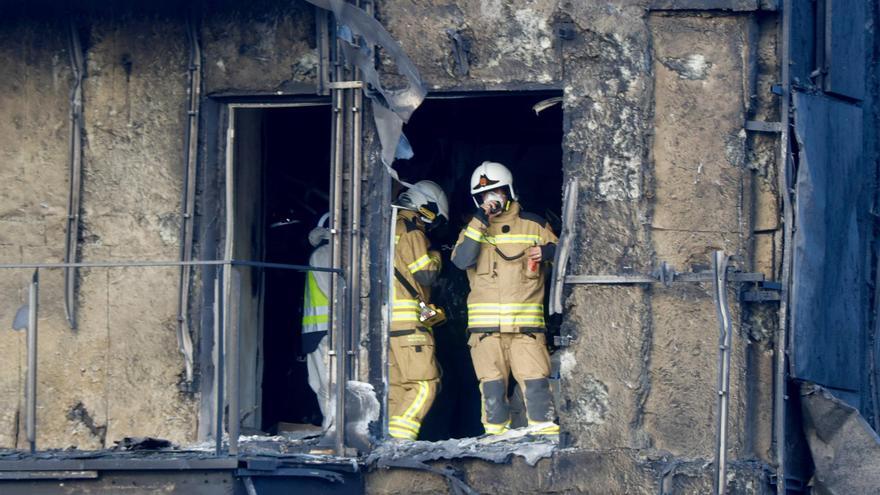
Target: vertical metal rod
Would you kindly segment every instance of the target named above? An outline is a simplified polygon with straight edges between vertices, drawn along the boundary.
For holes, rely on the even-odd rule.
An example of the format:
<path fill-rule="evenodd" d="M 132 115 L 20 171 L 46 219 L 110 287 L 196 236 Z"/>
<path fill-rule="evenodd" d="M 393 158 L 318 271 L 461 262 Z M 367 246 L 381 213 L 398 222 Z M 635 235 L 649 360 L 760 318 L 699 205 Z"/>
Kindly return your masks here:
<path fill-rule="evenodd" d="M 341 456 L 345 454 L 344 435 L 345 426 L 344 419 L 346 350 L 344 321 L 347 313 L 342 303 L 345 289 L 342 275 L 332 278 L 331 293 L 330 341 L 332 369 L 336 370 L 333 387 L 336 394 L 336 415 L 334 420 L 336 427 L 336 453 Z M 332 268 L 339 269 L 341 265 L 341 235 L 344 151 L 344 90 L 339 88 L 331 90 L 334 121 L 332 132 L 333 144 L 331 166 L 331 250 Z M 333 78 L 335 82 L 341 81 L 343 74 L 342 64 L 340 60 L 340 42 L 337 37 L 331 36 L 334 41 Z"/>
<path fill-rule="evenodd" d="M 335 350 L 337 358 L 335 361 L 336 401 L 335 421 L 336 429 L 336 441 L 335 450 L 337 456 L 345 456 L 345 447 L 346 443 L 345 433 L 346 419 L 345 412 L 346 386 L 347 382 L 346 375 L 347 368 L 346 337 L 346 332 L 344 329 L 344 321 L 340 321 L 339 332 L 335 344 Z M 341 298 L 345 297 L 346 289 L 346 282 L 343 274 L 337 274 L 336 278 L 339 282 L 340 288 L 339 293 Z M 341 310 L 339 314 L 345 318 L 345 312 Z"/>
<path fill-rule="evenodd" d="M 791 25 L 791 0 L 782 0 L 781 52 L 780 62 L 782 91 L 780 109 L 781 134 L 777 162 L 778 191 L 782 198 L 783 210 L 783 250 L 781 274 L 782 290 L 780 295 L 779 324 L 775 346 L 774 424 L 777 470 L 777 495 L 786 495 L 786 417 L 787 371 L 788 312 L 790 289 L 790 280 L 793 233 L 793 214 L 790 195 L 789 158 L 790 140 L 789 131 L 791 90 L 790 75 Z"/>
<path fill-rule="evenodd" d="M 225 294 L 224 273 L 225 265 L 218 265 L 215 273 L 214 290 L 214 361 L 215 365 L 214 374 L 214 382 L 216 390 L 215 399 L 215 455 L 221 456 L 224 427 L 223 422 L 225 401 L 224 396 L 224 385 L 225 375 L 224 364 L 225 360 L 224 343 L 224 308 Z"/>
<path fill-rule="evenodd" d="M 232 259 L 234 244 L 234 186 L 234 162 L 235 153 L 234 149 L 235 145 L 235 108 L 231 106 L 227 106 L 228 111 L 227 116 L 228 120 L 227 127 L 225 158 L 225 235 L 224 259 L 228 261 Z"/>
<path fill-rule="evenodd" d="M 329 44 L 330 40 L 329 31 L 329 20 L 328 16 L 329 12 L 325 9 L 315 6 L 316 32 L 316 43 L 319 63 L 318 65 L 317 90 L 317 95 L 328 95 L 328 90 L 327 85 L 329 81 Z"/>
<path fill-rule="evenodd" d="M 187 32 L 190 44 L 188 101 L 187 108 L 188 124 L 184 141 L 184 168 L 181 204 L 182 214 L 180 232 L 180 260 L 186 262 L 192 259 L 193 223 L 198 144 L 201 74 L 200 60 L 201 56 L 197 26 L 191 16 L 187 21 Z M 193 351 L 187 315 L 192 267 L 184 265 L 179 269 L 177 329 L 179 349 L 184 358 L 187 385 L 193 382 Z"/>
<path fill-rule="evenodd" d="M 241 293 L 241 273 L 238 267 L 230 265 L 230 280 L 229 309 L 227 313 L 227 364 L 226 368 L 229 391 L 228 429 L 229 439 L 229 455 L 238 455 L 238 446 L 240 427 L 240 410 L 239 371 L 240 367 L 239 358 L 239 340 Z"/>
<path fill-rule="evenodd" d="M 715 467 L 716 471 L 715 490 L 716 495 L 724 495 L 726 491 L 727 445 L 727 429 L 729 406 L 729 395 L 730 361 L 732 338 L 732 327 L 727 298 L 727 268 L 729 258 L 721 251 L 716 251 L 713 256 L 713 280 L 714 298 L 719 327 L 719 346 L 717 388 L 718 398 Z"/>
<path fill-rule="evenodd" d="M 224 390 L 226 385 L 225 380 L 228 373 L 227 348 L 226 342 L 227 338 L 228 286 L 231 265 L 220 265 L 218 275 L 221 288 L 218 301 L 220 307 L 219 316 L 218 347 L 219 357 L 218 362 L 220 367 L 218 384 L 217 437 L 221 448 L 224 428 L 223 418 L 225 405 Z M 224 260 L 232 260 L 234 245 L 234 193 L 235 120 L 236 116 L 234 107 L 228 106 L 225 159 L 225 237 Z M 237 367 L 237 362 L 232 364 Z"/>
<path fill-rule="evenodd" d="M 388 427 L 388 412 L 389 372 L 388 365 L 389 361 L 390 329 L 393 312 L 394 290 L 394 265 L 396 246 L 396 225 L 399 207 L 392 205 L 391 208 L 389 233 L 390 231 L 388 254 L 386 280 L 388 285 L 387 286 L 385 309 L 383 316 L 382 335 L 382 376 L 383 392 L 382 411 L 384 415 L 382 424 L 383 426 L 383 438 L 389 438 Z"/>
<path fill-rule="evenodd" d="M 361 90 L 355 88 L 352 92 L 353 103 L 351 108 L 352 128 L 352 154 L 349 209 L 350 213 L 350 227 L 349 256 L 350 274 L 348 278 L 350 317 L 349 315 L 350 328 L 349 345 L 354 376 L 358 376 L 360 329 L 360 310 L 361 306 L 360 281 L 361 234 L 360 230 L 361 216 L 361 180 L 362 158 L 362 113 L 363 95 Z M 358 79 L 359 71 L 355 69 L 353 78 Z"/>
<path fill-rule="evenodd" d="M 37 269 L 33 274 L 29 290 L 27 344 L 27 366 L 26 391 L 27 395 L 26 432 L 31 454 L 36 451 L 36 405 L 37 383 L 37 338 L 39 291 L 39 270 Z"/>
<path fill-rule="evenodd" d="M 70 118 L 69 151 L 70 159 L 69 188 L 64 263 L 72 263 L 76 261 L 77 255 L 79 224 L 80 217 L 79 213 L 81 196 L 82 142 L 83 112 L 82 114 L 84 64 L 81 44 L 75 22 L 71 16 L 69 28 L 69 51 L 74 80 L 74 85 L 71 91 L 70 102 Z M 72 267 L 65 267 L 64 272 L 64 307 L 69 326 L 73 329 L 77 327 L 75 293 L 77 269 Z"/>

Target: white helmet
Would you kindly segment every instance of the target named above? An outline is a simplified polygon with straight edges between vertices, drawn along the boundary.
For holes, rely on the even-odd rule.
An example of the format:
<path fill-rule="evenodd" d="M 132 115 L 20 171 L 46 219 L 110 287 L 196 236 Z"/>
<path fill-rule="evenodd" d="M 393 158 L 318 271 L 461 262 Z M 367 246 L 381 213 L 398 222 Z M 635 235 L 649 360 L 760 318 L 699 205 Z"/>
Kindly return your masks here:
<path fill-rule="evenodd" d="M 317 247 L 322 242 L 330 239 L 330 229 L 324 225 L 329 219 L 329 212 L 323 215 L 319 220 L 316 227 L 311 230 L 308 236 L 308 240 L 313 247 Z"/>
<path fill-rule="evenodd" d="M 440 223 L 437 218 L 442 217 L 442 222 L 448 221 L 449 217 L 449 213 L 447 197 L 441 187 L 435 182 L 428 180 L 423 180 L 413 184 L 413 186 L 399 195 L 398 200 L 398 204 L 407 209 L 418 212 L 421 218 L 425 223 L 430 224 Z"/>
<path fill-rule="evenodd" d="M 472 174 L 470 185 L 470 193 L 479 208 L 480 202 L 476 197 L 481 193 L 502 187 L 507 186 L 509 190 L 511 200 L 516 200 L 517 198 L 513 185 L 513 176 L 509 169 L 500 163 L 488 161 L 485 161 L 476 168 Z"/>

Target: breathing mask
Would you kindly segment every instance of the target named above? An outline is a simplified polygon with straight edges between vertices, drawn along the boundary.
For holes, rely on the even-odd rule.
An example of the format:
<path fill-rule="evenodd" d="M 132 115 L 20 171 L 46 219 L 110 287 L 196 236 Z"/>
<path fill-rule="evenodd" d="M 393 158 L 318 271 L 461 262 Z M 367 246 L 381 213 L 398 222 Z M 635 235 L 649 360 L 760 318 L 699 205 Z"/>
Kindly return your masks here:
<path fill-rule="evenodd" d="M 501 212 L 503 208 L 504 202 L 504 197 L 496 191 L 491 191 L 486 194 L 483 204 L 491 204 L 490 214 L 497 214 Z"/>

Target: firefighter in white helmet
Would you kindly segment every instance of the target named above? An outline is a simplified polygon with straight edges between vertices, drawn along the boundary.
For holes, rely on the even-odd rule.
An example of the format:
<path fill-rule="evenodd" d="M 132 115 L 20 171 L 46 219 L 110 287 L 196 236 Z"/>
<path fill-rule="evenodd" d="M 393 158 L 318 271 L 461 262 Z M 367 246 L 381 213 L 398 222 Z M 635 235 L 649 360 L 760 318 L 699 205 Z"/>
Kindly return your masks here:
<path fill-rule="evenodd" d="M 399 195 L 397 204 L 403 208 L 397 219 L 395 244 L 393 302 L 390 337 L 389 370 L 389 434 L 396 439 L 417 440 L 423 419 L 430 408 L 436 395 L 440 373 L 435 359 L 432 326 L 442 322 L 430 301 L 430 288 L 437 279 L 441 269 L 440 252 L 430 250 L 426 231 L 448 221 L 448 204 L 446 196 L 440 186 L 424 179 Z"/>
<path fill-rule="evenodd" d="M 550 361 L 545 338 L 544 304 L 545 272 L 555 253 L 557 238 L 543 217 L 520 210 L 511 172 L 501 163 L 485 161 L 471 174 L 470 191 L 478 208 L 473 218 L 460 234 L 452 255 L 452 262 L 459 268 L 467 271 L 471 291 L 468 297 L 468 315 L 469 345 L 482 396 L 482 423 L 487 434 L 502 434 L 510 428 L 510 410 L 507 395 L 509 377 L 512 372 L 523 393 L 529 425 L 536 426 L 538 434 L 558 435 L 559 427 L 554 422 L 549 381 Z"/>

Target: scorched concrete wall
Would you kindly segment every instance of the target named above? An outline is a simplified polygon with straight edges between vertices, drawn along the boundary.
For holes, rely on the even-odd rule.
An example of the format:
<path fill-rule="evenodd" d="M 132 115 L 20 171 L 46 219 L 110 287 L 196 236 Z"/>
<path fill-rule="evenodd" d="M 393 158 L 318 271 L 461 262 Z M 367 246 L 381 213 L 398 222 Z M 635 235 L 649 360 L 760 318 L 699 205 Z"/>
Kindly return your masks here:
<path fill-rule="evenodd" d="M 768 86 L 777 81 L 776 14 L 748 1 L 708 2 L 485 0 L 416 2 L 387 0 L 376 2 L 376 15 L 414 60 L 431 90 L 560 88 L 564 95 L 564 173 L 581 184 L 576 246 L 569 274 L 646 273 L 664 261 L 681 270 L 707 263 L 713 249 L 742 256 L 747 266 L 775 277 L 778 219 L 774 189 L 774 138 L 749 136 L 742 128 L 748 118 L 771 120 L 777 103 Z M 515 492 L 542 489 L 593 491 L 574 471 L 586 452 L 609 452 L 589 461 L 609 473 L 601 488 L 655 492 L 657 483 L 697 491 L 710 475 L 700 460 L 711 458 L 714 441 L 717 325 L 709 286 L 696 284 L 671 288 L 575 286 L 567 293 L 565 327 L 577 340 L 561 353 L 563 384 L 562 427 L 572 435 L 575 450 L 531 469 L 541 476 L 569 476 L 556 484 L 485 486 L 487 491 Z M 86 55 L 83 217 L 80 246 L 82 260 L 174 259 L 178 256 L 188 55 L 185 14 L 173 10 L 150 13 L 121 9 L 77 17 Z M 63 319 L 61 274 L 44 273 L 40 346 L 39 447 L 100 448 L 128 435 L 152 435 L 182 442 L 196 440 L 198 395 L 180 391 L 184 365 L 176 341 L 176 269 L 81 270 L 79 282 L 79 329 L 70 330 Z M 0 24 L 0 236 L 1 261 L 58 261 L 62 258 L 66 215 L 68 98 L 72 81 L 64 17 L 34 13 Z M 317 72 L 313 9 L 304 3 L 264 2 L 249 6 L 225 5 L 205 9 L 199 18 L 205 95 L 290 93 L 313 87 Z M 770 336 L 774 331 L 773 312 L 738 307 L 732 369 L 731 440 L 733 460 L 769 459 Z M 23 447 L 24 334 L 6 329 L 0 332 L 0 447 Z M 3 273 L 0 279 L 0 318 L 8 321 L 25 298 L 26 272 Z M 407 492 L 416 480 L 375 473 L 368 484 L 377 492 Z M 457 69 L 449 29 L 470 41 L 467 75 Z M 675 459 L 694 459 L 678 471 L 664 467 Z M 476 474 L 481 463 L 463 463 L 461 468 Z M 745 480 L 760 470 L 741 468 Z"/>

